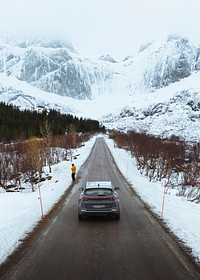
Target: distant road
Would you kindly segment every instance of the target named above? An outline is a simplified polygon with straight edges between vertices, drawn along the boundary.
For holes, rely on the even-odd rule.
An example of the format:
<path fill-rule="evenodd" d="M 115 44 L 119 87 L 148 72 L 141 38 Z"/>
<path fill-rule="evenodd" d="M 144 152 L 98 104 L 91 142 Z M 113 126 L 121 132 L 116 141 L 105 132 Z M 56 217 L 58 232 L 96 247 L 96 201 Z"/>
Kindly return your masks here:
<path fill-rule="evenodd" d="M 98 138 L 90 156 L 79 172 L 80 178 L 62 204 L 45 222 L 27 243 L 11 260 L 12 262 L 0 268 L 0 279 L 9 280 L 185 280 L 200 279 L 200 273 L 195 271 L 194 266 L 182 251 L 173 239 L 163 228 L 137 196 L 130 189 L 129 185 L 120 174 L 104 141 L 103 138 Z M 92 218 L 81 221 L 78 220 L 77 204 L 80 193 L 80 187 L 84 186 L 86 182 L 94 180 L 111 180 L 114 186 L 120 187 L 119 194 L 121 205 L 121 219 L 118 221 L 111 218 Z"/>

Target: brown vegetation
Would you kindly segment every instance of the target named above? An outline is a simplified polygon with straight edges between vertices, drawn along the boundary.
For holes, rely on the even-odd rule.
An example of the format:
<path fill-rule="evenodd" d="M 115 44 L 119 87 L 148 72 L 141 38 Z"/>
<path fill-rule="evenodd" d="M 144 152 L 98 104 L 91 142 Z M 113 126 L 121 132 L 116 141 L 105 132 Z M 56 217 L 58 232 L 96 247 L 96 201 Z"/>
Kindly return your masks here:
<path fill-rule="evenodd" d="M 76 141 L 74 141 L 75 138 L 73 134 L 55 136 L 51 136 L 49 132 L 49 134 L 40 139 L 34 137 L 26 141 L 22 141 L 4 144 L 0 144 L 0 186 L 4 188 L 7 191 L 21 191 L 22 182 L 31 182 L 32 191 L 34 191 L 34 187 L 37 182 L 44 179 L 45 175 L 48 179 L 48 174 L 43 174 L 43 167 L 48 166 L 50 171 L 52 165 L 64 160 L 70 160 L 71 154 L 71 149 L 75 148 L 75 144 L 78 148 L 92 136 L 88 133 L 82 134 L 76 134 Z"/>
<path fill-rule="evenodd" d="M 168 185 L 174 186 L 175 185 L 180 186 L 179 195 L 185 195 L 191 200 L 196 200 L 200 203 L 200 143 L 187 143 L 176 138 L 168 139 L 163 139 L 142 133 L 130 132 L 126 134 L 114 131 L 110 133 L 110 137 L 114 139 L 116 145 L 121 148 L 124 148 L 130 151 L 135 158 L 137 163 L 137 166 L 141 173 L 148 177 L 150 181 L 159 181 L 164 178 L 167 179 Z"/>

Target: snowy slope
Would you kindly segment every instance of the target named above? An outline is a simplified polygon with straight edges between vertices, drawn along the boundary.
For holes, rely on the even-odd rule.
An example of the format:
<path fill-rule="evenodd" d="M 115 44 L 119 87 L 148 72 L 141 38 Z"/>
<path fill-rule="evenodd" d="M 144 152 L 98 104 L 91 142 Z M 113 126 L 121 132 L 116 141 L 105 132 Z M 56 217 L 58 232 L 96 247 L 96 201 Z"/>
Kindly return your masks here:
<path fill-rule="evenodd" d="M 7 104 L 12 104 L 16 106 L 22 110 L 27 109 L 34 110 L 38 111 L 44 109 L 54 109 L 62 113 L 79 114 L 78 107 L 79 106 L 75 106 L 75 100 L 68 97 L 64 97 L 51 93 L 45 92 L 32 86 L 25 82 L 21 81 L 14 77 L 5 75 L 6 74 L 0 74 L 0 102 L 4 102 Z"/>
<path fill-rule="evenodd" d="M 132 102 L 116 114 L 110 114 L 104 117 L 104 124 L 111 129 L 113 128 L 125 131 L 134 129 L 136 131 L 141 132 L 145 132 L 156 135 L 161 135 L 164 137 L 169 137 L 173 135 L 177 135 L 184 139 L 192 141 L 199 141 L 200 137 L 200 82 L 200 72 L 191 74 L 193 75 L 169 86 L 151 93 L 147 93 L 142 95 L 137 94 L 133 97 Z"/>

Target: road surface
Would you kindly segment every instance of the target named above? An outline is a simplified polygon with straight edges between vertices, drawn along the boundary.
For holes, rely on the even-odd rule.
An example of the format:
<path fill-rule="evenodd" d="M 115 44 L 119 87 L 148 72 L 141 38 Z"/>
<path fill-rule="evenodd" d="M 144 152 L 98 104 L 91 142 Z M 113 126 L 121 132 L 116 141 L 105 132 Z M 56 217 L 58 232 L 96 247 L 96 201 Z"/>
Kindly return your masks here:
<path fill-rule="evenodd" d="M 3 266 L 0 275 L 0 279 L 9 280 L 125 280 L 185 280 L 200 279 L 200 274 L 196 271 L 194 266 L 182 251 L 173 239 L 156 219 L 149 211 L 145 205 L 130 188 L 128 184 L 119 172 L 105 143 L 103 138 L 97 138 L 95 145 L 89 158 L 80 170 L 79 175 L 80 179 L 76 183 L 61 205 L 45 222 L 40 228 L 36 234 L 34 234 L 11 260 L 6 266 Z M 77 203 L 80 193 L 80 188 L 85 185 L 86 181 L 91 181 L 93 180 L 111 180 L 114 186 L 120 187 L 119 194 L 121 206 L 121 217 L 119 221 L 109 218 L 90 218 L 83 221 L 78 221 Z"/>

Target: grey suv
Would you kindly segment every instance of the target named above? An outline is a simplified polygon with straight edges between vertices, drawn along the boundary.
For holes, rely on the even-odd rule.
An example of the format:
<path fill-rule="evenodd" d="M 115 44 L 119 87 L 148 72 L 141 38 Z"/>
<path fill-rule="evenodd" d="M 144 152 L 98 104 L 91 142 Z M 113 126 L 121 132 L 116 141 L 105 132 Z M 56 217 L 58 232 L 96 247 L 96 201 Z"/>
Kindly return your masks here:
<path fill-rule="evenodd" d="M 113 187 L 111 181 L 96 181 L 92 182 L 87 182 L 87 183 L 80 196 L 78 203 L 78 216 L 79 220 L 83 219 L 84 216 L 111 216 L 117 218 L 115 219 L 120 219 L 120 204 L 118 196 L 118 194 L 115 189 L 118 189 Z"/>

